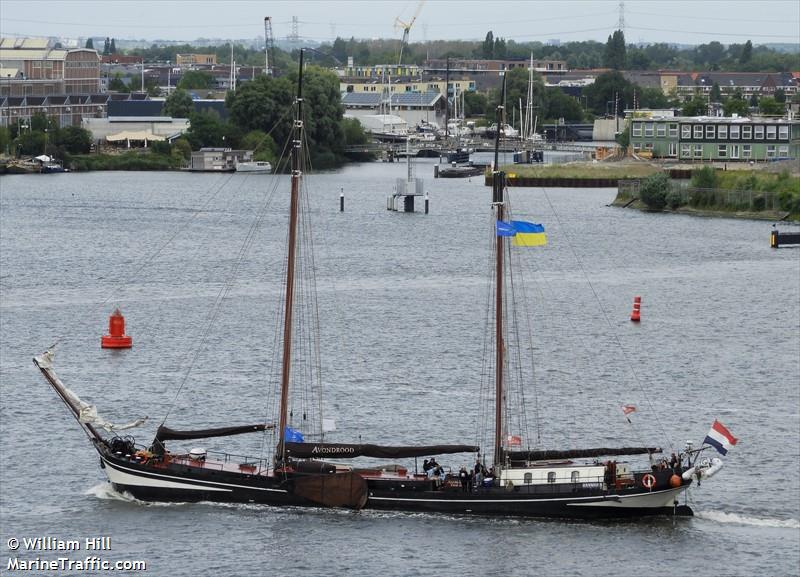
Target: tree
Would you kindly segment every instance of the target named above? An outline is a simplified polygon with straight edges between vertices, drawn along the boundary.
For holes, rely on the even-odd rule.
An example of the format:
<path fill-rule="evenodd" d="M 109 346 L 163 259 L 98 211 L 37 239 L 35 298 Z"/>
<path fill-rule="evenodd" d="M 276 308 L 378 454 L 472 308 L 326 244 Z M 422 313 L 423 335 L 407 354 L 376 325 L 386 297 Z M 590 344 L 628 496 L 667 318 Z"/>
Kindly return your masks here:
<path fill-rule="evenodd" d="M 550 120 L 556 120 L 562 118 L 568 122 L 580 122 L 583 118 L 583 111 L 578 101 L 573 97 L 567 95 L 559 88 L 546 88 L 546 107 L 541 117 Z"/>
<path fill-rule="evenodd" d="M 749 106 L 754 108 L 759 106 L 759 101 L 758 94 L 754 92 L 751 96 L 749 100 Z"/>
<path fill-rule="evenodd" d="M 194 89 L 206 89 L 213 88 L 215 84 L 214 78 L 208 72 L 197 70 L 191 70 L 184 73 L 177 85 L 177 88 L 185 90 Z"/>
<path fill-rule="evenodd" d="M 68 152 L 72 154 L 85 154 L 89 152 L 92 144 L 92 136 L 90 132 L 78 126 L 69 126 L 58 131 L 53 140 L 55 144 L 63 148 Z"/>
<path fill-rule="evenodd" d="M 85 44 L 85 48 L 88 49 L 94 49 L 93 42 L 92 37 L 88 38 Z"/>
<path fill-rule="evenodd" d="M 112 38 L 111 41 L 109 49 L 110 54 L 116 54 L 117 52 L 114 38 Z"/>
<path fill-rule="evenodd" d="M 668 175 L 664 172 L 660 172 L 647 177 L 641 182 L 640 191 L 640 197 L 650 210 L 662 210 L 666 205 L 666 198 L 667 194 L 670 190 L 670 180 Z"/>
<path fill-rule="evenodd" d="M 619 101 L 618 111 L 632 108 L 633 98 L 633 85 L 623 77 L 621 73 L 616 71 L 599 74 L 594 83 L 584 88 L 583 94 L 587 99 L 588 106 L 596 115 L 601 116 L 617 107 L 616 102 L 618 97 Z"/>
<path fill-rule="evenodd" d="M 484 59 L 490 59 L 494 58 L 494 48 L 495 44 L 494 41 L 493 32 L 489 31 L 486 35 L 485 39 L 482 46 L 482 55 Z"/>
<path fill-rule="evenodd" d="M 785 112 L 785 103 L 777 102 L 775 98 L 771 97 L 762 97 L 759 102 L 759 109 L 762 114 L 773 116 L 782 116 Z"/>
<path fill-rule="evenodd" d="M 774 94 L 775 101 L 781 103 L 785 103 L 786 101 L 786 95 L 784 90 L 782 89 L 777 89 Z"/>
<path fill-rule="evenodd" d="M 702 116 L 708 114 L 708 102 L 702 97 L 696 96 L 686 103 L 685 102 L 681 113 L 685 116 Z"/>
<path fill-rule="evenodd" d="M 293 87 L 287 77 L 274 77 L 262 76 L 244 84 L 235 91 L 228 92 L 226 96 L 226 107 L 229 112 L 231 121 L 244 131 L 260 130 L 273 135 L 273 139 L 277 142 L 285 142 L 288 137 L 291 124 L 291 117 L 287 112 L 293 103 L 294 95 Z"/>
<path fill-rule="evenodd" d="M 465 117 L 472 117 L 486 114 L 488 106 L 488 100 L 486 95 L 476 92 L 468 91 L 464 93 L 464 111 Z"/>
<path fill-rule="evenodd" d="M 209 112 L 206 111 L 190 114 L 190 127 L 186 134 L 186 136 L 192 147 L 196 150 L 203 147 L 214 147 L 231 146 L 232 142 L 226 142 L 226 133 L 224 124 L 220 119 L 219 115 L 214 112 Z"/>
<path fill-rule="evenodd" d="M 110 38 L 106 37 L 104 44 L 103 53 L 103 55 L 109 55 L 110 51 Z"/>
<path fill-rule="evenodd" d="M 129 86 L 125 84 L 121 77 L 120 73 L 116 73 L 113 79 L 109 82 L 108 86 L 108 90 L 114 92 L 130 92 Z"/>
<path fill-rule="evenodd" d="M 194 103 L 190 95 L 184 90 L 178 89 L 171 94 L 166 98 L 164 106 L 162 110 L 163 115 L 175 118 L 189 118 L 194 110 Z"/>
<path fill-rule="evenodd" d="M 733 116 L 734 113 L 738 116 L 747 116 L 749 112 L 749 108 L 747 102 L 740 98 L 728 98 L 723 104 L 723 112 L 725 116 Z"/>
<path fill-rule="evenodd" d="M 268 161 L 274 164 L 276 160 L 276 145 L 272 138 L 264 132 L 260 130 L 255 130 L 248 132 L 241 140 L 240 145 L 244 150 L 254 150 L 254 160 L 263 161 Z"/>
<path fill-rule="evenodd" d="M 604 55 L 604 64 L 608 67 L 617 70 L 621 70 L 625 68 L 626 60 L 626 48 L 624 34 L 621 30 L 616 30 L 613 34 L 609 36 L 606 45 Z"/>
<path fill-rule="evenodd" d="M 712 102 L 721 102 L 721 91 L 719 86 L 717 82 L 714 82 L 711 89 L 710 93 L 710 97 Z"/>
<path fill-rule="evenodd" d="M 506 42 L 504 38 L 496 38 L 494 45 L 494 58 L 501 59 L 505 59 L 507 56 L 507 47 Z"/>
<path fill-rule="evenodd" d="M 739 64 L 747 64 L 752 58 L 753 47 L 751 41 L 747 40 L 742 49 L 741 53 L 739 57 Z"/>

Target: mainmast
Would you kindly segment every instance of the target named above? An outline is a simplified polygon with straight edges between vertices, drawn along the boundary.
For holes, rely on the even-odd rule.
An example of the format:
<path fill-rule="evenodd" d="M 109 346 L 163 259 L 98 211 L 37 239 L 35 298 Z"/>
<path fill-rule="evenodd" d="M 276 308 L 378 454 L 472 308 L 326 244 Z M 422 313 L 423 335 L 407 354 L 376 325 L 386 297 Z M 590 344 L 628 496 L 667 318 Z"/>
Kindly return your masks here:
<path fill-rule="evenodd" d="M 275 459 L 283 461 L 285 454 L 284 436 L 287 424 L 289 387 L 291 360 L 293 309 L 298 214 L 299 210 L 299 195 L 302 172 L 301 158 L 303 138 L 303 105 L 302 90 L 304 49 L 300 50 L 298 85 L 295 111 L 294 128 L 294 135 L 292 143 L 292 159 L 291 192 L 287 257 L 286 282 L 281 385 L 279 429 L 279 449 Z"/>
<path fill-rule="evenodd" d="M 495 342 L 496 346 L 495 355 L 495 420 L 494 463 L 495 467 L 502 464 L 501 458 L 503 427 L 504 365 L 503 312 L 504 248 L 504 237 L 497 234 L 497 223 L 494 230 L 496 246 L 495 295 L 495 325 L 496 329 Z M 504 75 L 501 91 L 501 97 L 497 109 L 497 129 L 495 138 L 494 162 L 492 175 L 493 189 L 493 205 L 496 209 L 496 222 L 502 221 L 505 216 L 505 203 L 504 198 L 505 174 L 499 170 L 499 147 L 505 100 L 506 80 Z"/>

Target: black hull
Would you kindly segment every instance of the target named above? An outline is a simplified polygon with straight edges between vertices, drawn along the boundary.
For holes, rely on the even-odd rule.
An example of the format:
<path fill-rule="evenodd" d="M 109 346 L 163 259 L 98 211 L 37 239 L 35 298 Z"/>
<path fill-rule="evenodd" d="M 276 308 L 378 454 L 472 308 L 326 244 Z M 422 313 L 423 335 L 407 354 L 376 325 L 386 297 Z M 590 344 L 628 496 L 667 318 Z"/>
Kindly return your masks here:
<path fill-rule="evenodd" d="M 419 479 L 397 481 L 368 479 L 369 495 L 364 508 L 389 511 L 464 515 L 588 519 L 632 518 L 663 515 L 691 516 L 690 508 L 673 506 L 680 492 L 669 488 L 647 492 L 635 489 L 602 495 L 594 491 L 576 491 L 569 494 L 539 494 L 510 491 L 497 487 L 476 492 L 462 492 L 458 489 L 440 489 L 431 481 Z M 274 477 L 178 465 L 159 467 L 137 463 L 107 455 L 101 456 L 102 465 L 116 490 L 128 493 L 141 501 L 170 502 L 201 502 L 252 503 L 273 506 L 303 506 L 318 507 L 322 505 L 294 494 L 294 480 L 290 477 Z M 670 502 L 669 506 L 657 505 L 666 500 Z"/>

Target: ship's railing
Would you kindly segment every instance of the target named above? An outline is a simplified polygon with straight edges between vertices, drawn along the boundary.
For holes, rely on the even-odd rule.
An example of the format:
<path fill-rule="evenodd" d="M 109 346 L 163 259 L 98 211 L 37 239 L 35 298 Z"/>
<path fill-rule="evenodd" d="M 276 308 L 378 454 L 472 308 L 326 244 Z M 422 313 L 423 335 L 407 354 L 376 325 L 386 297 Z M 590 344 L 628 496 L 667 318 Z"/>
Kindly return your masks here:
<path fill-rule="evenodd" d="M 271 468 L 271 461 L 267 459 L 216 451 L 206 451 L 204 457 L 198 458 L 187 453 L 183 454 L 170 454 L 171 459 L 183 459 L 201 464 L 205 468 L 216 468 L 220 470 L 224 470 L 228 466 L 233 464 L 237 466 L 241 472 L 255 474 L 260 474 L 267 471 Z"/>

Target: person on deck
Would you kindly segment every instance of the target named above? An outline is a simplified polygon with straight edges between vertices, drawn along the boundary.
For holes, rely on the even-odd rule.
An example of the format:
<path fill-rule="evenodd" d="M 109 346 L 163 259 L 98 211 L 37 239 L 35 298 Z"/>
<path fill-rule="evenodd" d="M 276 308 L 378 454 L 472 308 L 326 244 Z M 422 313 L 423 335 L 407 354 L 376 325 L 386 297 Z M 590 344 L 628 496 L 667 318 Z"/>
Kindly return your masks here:
<path fill-rule="evenodd" d="M 469 476 L 468 472 L 464 466 L 462 466 L 459 471 L 459 479 L 461 483 L 462 492 L 468 492 Z"/>

